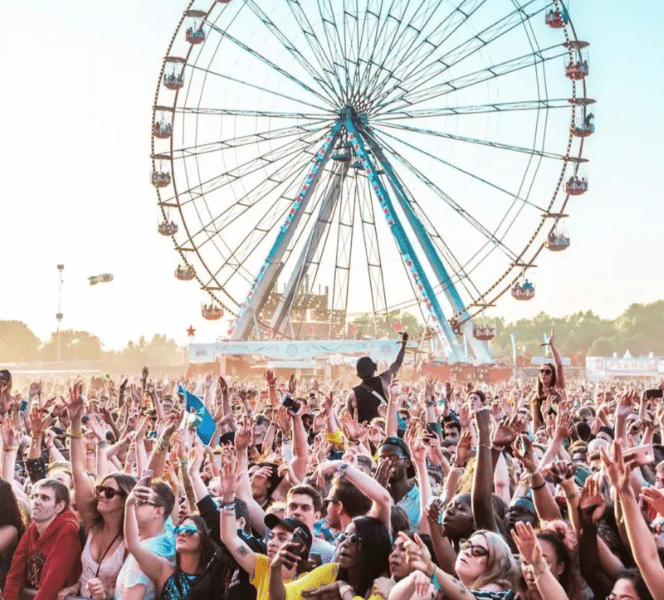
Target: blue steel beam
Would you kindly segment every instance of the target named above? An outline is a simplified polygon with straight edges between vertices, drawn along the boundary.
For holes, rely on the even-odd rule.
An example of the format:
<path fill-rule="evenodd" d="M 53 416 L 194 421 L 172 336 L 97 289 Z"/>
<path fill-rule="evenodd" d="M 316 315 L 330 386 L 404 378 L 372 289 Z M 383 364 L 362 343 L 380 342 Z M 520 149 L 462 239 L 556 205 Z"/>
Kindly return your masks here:
<path fill-rule="evenodd" d="M 353 121 L 353 111 L 347 107 L 342 114 L 343 121 L 355 153 L 365 169 L 372 187 L 378 199 L 393 236 L 412 277 L 432 318 L 433 325 L 443 346 L 448 352 L 448 362 L 470 362 L 466 354 L 460 345 L 445 316 L 425 273 L 396 213 L 390 197 L 379 178 L 375 168 L 367 153 L 364 141 L 360 135 Z"/>
<path fill-rule="evenodd" d="M 407 219 L 424 254 L 432 268 L 450 304 L 462 323 L 462 329 L 470 345 L 477 360 L 482 363 L 492 363 L 493 360 L 486 344 L 473 336 L 473 326 L 464 304 L 439 254 L 436 250 L 425 227 L 413 209 L 406 193 L 390 163 L 380 147 L 373 138 L 371 130 L 367 126 L 365 134 L 368 144 L 385 173 L 397 199 Z"/>
<path fill-rule="evenodd" d="M 317 154 L 313 165 L 292 205 L 290 210 L 267 256 L 261 269 L 255 279 L 246 299 L 240 307 L 238 314 L 232 328 L 231 339 L 236 340 L 245 339 L 250 333 L 254 317 L 256 317 L 276 282 L 277 277 L 283 266 L 282 261 L 285 251 L 297 228 L 298 224 L 323 172 L 325 166 L 331 155 L 341 130 L 342 122 L 338 121 L 331 129 Z"/>

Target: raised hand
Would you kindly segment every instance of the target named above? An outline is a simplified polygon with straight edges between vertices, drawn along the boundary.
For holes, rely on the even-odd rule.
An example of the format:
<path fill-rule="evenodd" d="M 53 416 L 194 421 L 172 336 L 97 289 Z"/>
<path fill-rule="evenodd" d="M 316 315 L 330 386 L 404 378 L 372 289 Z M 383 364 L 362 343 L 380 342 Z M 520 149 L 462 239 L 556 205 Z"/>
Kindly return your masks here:
<path fill-rule="evenodd" d="M 290 416 L 286 407 L 280 406 L 277 410 L 272 412 L 272 418 L 273 420 L 282 432 L 287 435 L 290 434 L 291 426 L 291 421 Z"/>
<path fill-rule="evenodd" d="M 435 392 L 435 386 L 437 382 L 437 379 L 430 375 L 426 375 L 425 378 L 425 397 L 428 401 L 434 396 Z"/>
<path fill-rule="evenodd" d="M 454 466 L 458 468 L 463 468 L 472 455 L 472 435 L 470 431 L 464 430 L 461 435 L 457 444 L 454 460 Z"/>
<path fill-rule="evenodd" d="M 547 567 L 543 554 L 542 548 L 531 524 L 517 521 L 514 528 L 511 533 L 513 539 L 524 562 L 532 566 L 537 571 Z"/>
<path fill-rule="evenodd" d="M 11 417 L 7 417 L 2 420 L 0 432 L 2 436 L 3 443 L 3 447 L 15 449 L 18 447 L 21 437 L 19 432 L 14 429 L 13 422 Z"/>
<path fill-rule="evenodd" d="M 606 507 L 606 503 L 600 489 L 598 481 L 593 477 L 589 477 L 586 481 L 582 490 L 579 502 L 579 515 L 581 520 L 584 525 L 595 524 L 600 520 L 604 513 Z"/>
<path fill-rule="evenodd" d="M 235 433 L 235 446 L 238 452 L 245 451 L 253 444 L 253 432 L 251 419 L 247 416 L 244 416 Z"/>
<path fill-rule="evenodd" d="M 526 434 L 522 434 L 518 440 L 517 443 L 512 445 L 513 453 L 516 458 L 521 462 L 528 473 L 535 473 L 537 466 L 534 459 L 532 442 L 528 438 Z"/>
<path fill-rule="evenodd" d="M 65 402 L 69 416 L 72 420 L 80 420 L 85 411 L 85 399 L 83 395 L 83 386 L 81 382 L 76 382 L 74 386 L 69 388 L 69 402 Z"/>
<path fill-rule="evenodd" d="M 106 441 L 106 426 L 103 418 L 100 414 L 96 413 L 90 415 L 90 419 L 88 423 L 91 430 L 92 430 L 99 441 Z"/>
<path fill-rule="evenodd" d="M 431 554 L 419 535 L 415 534 L 414 540 L 410 540 L 402 531 L 398 535 L 399 540 L 403 543 L 406 551 L 406 557 L 409 567 L 413 570 L 421 571 L 425 574 L 430 574 L 435 568 L 431 558 Z"/>
<path fill-rule="evenodd" d="M 169 440 L 177 429 L 182 419 L 183 414 L 182 412 L 172 411 L 164 420 L 164 427 L 162 431 L 162 435 L 165 440 Z"/>
<path fill-rule="evenodd" d="M 408 444 L 413 461 L 419 464 L 426 464 L 427 452 L 427 446 L 423 440 L 421 436 L 413 436 L 409 444 Z"/>
<path fill-rule="evenodd" d="M 634 466 L 631 461 L 626 463 L 624 460 L 622 446 L 619 440 L 611 443 L 611 454 L 607 453 L 605 448 L 600 448 L 603 463 L 607 473 L 614 487 L 618 493 L 630 493 L 632 490 L 630 480 L 631 471 Z"/>
<path fill-rule="evenodd" d="M 264 375 L 269 386 L 273 386 L 276 382 L 276 378 L 273 371 L 272 370 L 268 370 L 266 371 L 265 371 Z"/>
<path fill-rule="evenodd" d="M 443 503 L 442 499 L 438 497 L 435 497 L 430 499 L 425 508 L 426 517 L 429 524 L 439 524 L 440 516 L 443 511 Z"/>
<path fill-rule="evenodd" d="M 548 464 L 542 467 L 541 470 L 542 474 L 547 481 L 556 485 L 568 480 L 573 479 L 575 473 L 577 469 L 577 465 L 574 463 L 566 461 L 556 461 Z"/>
<path fill-rule="evenodd" d="M 458 417 L 460 425 L 461 425 L 462 431 L 470 431 L 471 423 L 470 412 L 470 408 L 467 404 L 463 404 L 459 409 Z"/>
<path fill-rule="evenodd" d="M 383 487 L 387 489 L 391 478 L 394 473 L 394 466 L 391 460 L 387 459 L 383 459 L 379 464 L 375 474 L 374 479 Z"/>
<path fill-rule="evenodd" d="M 294 374 L 291 374 L 289 378 L 288 385 L 288 390 L 289 394 L 294 395 L 296 391 L 297 381 Z"/>

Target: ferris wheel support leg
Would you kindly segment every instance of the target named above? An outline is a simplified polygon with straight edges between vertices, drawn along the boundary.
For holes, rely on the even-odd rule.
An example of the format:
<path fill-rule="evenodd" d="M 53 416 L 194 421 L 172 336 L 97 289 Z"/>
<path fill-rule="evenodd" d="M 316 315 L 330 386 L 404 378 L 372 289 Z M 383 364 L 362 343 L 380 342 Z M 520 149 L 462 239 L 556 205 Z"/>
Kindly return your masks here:
<path fill-rule="evenodd" d="M 327 162 L 331 155 L 341 131 L 342 122 L 338 121 L 331 129 L 314 159 L 314 163 L 298 193 L 273 245 L 256 277 L 245 301 L 240 307 L 231 336 L 232 340 L 243 340 L 249 335 L 252 324 L 252 319 L 256 319 L 270 292 L 282 267 L 282 258 L 294 234 Z"/>
<path fill-rule="evenodd" d="M 270 325 L 271 329 L 275 332 L 279 331 L 307 274 L 308 268 L 318 249 L 320 243 L 323 238 L 339 198 L 342 184 L 348 168 L 347 163 L 340 163 L 340 170 L 332 175 L 335 181 L 323 199 L 316 222 L 302 251 L 274 313 Z"/>
<path fill-rule="evenodd" d="M 469 362 L 468 358 L 453 332 L 434 293 L 430 283 L 394 209 L 393 204 L 387 191 L 380 180 L 374 166 L 367 153 L 364 140 L 353 121 L 353 116 L 350 110 L 346 109 L 344 117 L 344 124 L 354 151 L 366 172 L 373 190 L 377 197 L 402 256 L 431 315 L 431 321 L 443 346 L 448 352 L 448 362 Z"/>
<path fill-rule="evenodd" d="M 464 304 L 439 254 L 436 250 L 427 231 L 422 222 L 414 211 L 406 193 L 390 163 L 380 147 L 375 141 L 369 128 L 367 139 L 367 143 L 387 176 L 396 197 L 411 227 L 415 231 L 417 240 L 425 256 L 432 268 L 448 301 L 463 323 L 462 330 L 467 341 L 464 345 L 470 344 L 475 358 L 482 363 L 493 363 L 493 359 L 485 344 L 473 336 L 473 326 Z"/>

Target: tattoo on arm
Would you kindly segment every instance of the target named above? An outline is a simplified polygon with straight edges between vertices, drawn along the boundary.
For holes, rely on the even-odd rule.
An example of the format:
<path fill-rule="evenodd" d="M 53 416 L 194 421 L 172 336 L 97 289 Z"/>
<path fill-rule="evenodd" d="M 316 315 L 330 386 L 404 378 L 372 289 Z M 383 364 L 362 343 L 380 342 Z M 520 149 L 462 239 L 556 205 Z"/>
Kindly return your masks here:
<path fill-rule="evenodd" d="M 463 597 L 467 594 L 467 589 L 466 587 L 461 581 L 454 579 L 454 581 L 458 590 Z"/>
<path fill-rule="evenodd" d="M 238 546 L 237 550 L 241 557 L 242 556 L 246 556 L 249 554 L 249 550 L 246 544 L 242 543 Z"/>

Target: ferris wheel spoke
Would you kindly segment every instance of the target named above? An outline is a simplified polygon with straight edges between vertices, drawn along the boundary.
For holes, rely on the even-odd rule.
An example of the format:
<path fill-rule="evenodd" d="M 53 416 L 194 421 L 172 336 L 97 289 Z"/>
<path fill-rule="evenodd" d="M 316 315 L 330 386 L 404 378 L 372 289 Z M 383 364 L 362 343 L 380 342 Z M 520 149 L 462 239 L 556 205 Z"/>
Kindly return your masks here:
<path fill-rule="evenodd" d="M 432 52 L 427 62 L 413 67 L 410 72 L 401 78 L 398 87 L 407 90 L 415 87 L 422 86 L 456 66 L 520 26 L 526 21 L 541 13 L 546 7 L 535 7 L 534 12 L 530 13 L 525 12 L 525 7 L 537 1 L 531 0 L 525 6 L 518 6 L 515 10 L 441 56 L 439 52 Z M 394 85 L 378 100 L 383 104 L 408 97 L 408 92 L 388 100 L 390 93 L 396 89 L 398 85 Z"/>
<path fill-rule="evenodd" d="M 287 4 L 294 18 L 298 24 L 305 37 L 307 44 L 314 56 L 318 57 L 322 70 L 327 74 L 330 87 L 334 96 L 338 103 L 342 103 L 343 86 L 334 65 L 334 59 L 329 57 L 319 40 L 319 36 L 315 32 L 299 1 L 287 0 Z M 330 55 L 334 49 L 329 46 L 329 37 L 327 41 Z M 334 88 L 333 79 L 337 82 L 338 88 Z M 327 28 L 323 27 L 326 37 L 327 39 Z"/>
<path fill-rule="evenodd" d="M 404 63 L 408 64 L 412 60 L 409 51 L 440 7 L 434 4 L 432 10 L 421 15 L 421 23 L 415 24 L 421 11 L 428 3 L 428 8 L 432 8 L 432 4 L 422 0 L 411 15 L 407 15 L 407 10 L 416 4 L 413 2 L 405 3 L 401 14 L 397 15 L 392 14 L 392 7 L 388 10 L 385 21 L 392 19 L 397 25 L 389 32 L 390 39 L 384 39 L 381 44 L 376 40 L 379 51 L 383 51 L 381 57 L 375 62 L 377 68 L 367 83 L 367 89 L 371 90 L 367 99 L 368 106 L 372 105 L 376 97 L 381 95 L 382 90 L 387 86 L 389 82 L 398 80 L 397 73 Z M 388 58 L 390 59 L 388 67 Z"/>
<path fill-rule="evenodd" d="M 334 94 L 334 86 L 328 77 L 322 75 L 304 56 L 295 46 L 290 40 L 289 36 L 285 34 L 269 16 L 266 12 L 261 9 L 254 0 L 246 0 L 246 6 L 248 6 L 259 20 L 274 37 L 289 53 L 310 76 L 323 88 Z M 323 73 L 327 74 L 323 69 Z"/>
<path fill-rule="evenodd" d="M 329 96 L 325 96 L 317 90 L 315 90 L 292 74 L 278 66 L 277 64 L 270 60 L 264 55 L 258 52 L 230 34 L 228 31 L 223 31 L 213 24 L 209 22 L 210 28 L 223 35 L 224 39 L 228 40 L 267 66 L 298 85 L 324 102 L 329 103 L 331 99 Z"/>
<path fill-rule="evenodd" d="M 418 94 L 403 94 L 396 98 L 390 100 L 390 110 L 398 110 L 424 102 L 434 100 L 451 93 L 503 76 L 556 59 L 566 56 L 567 50 L 561 51 L 559 45 L 555 45 L 544 50 L 520 56 L 462 76 L 420 90 Z M 387 105 L 382 105 L 379 110 L 386 110 Z"/>
<path fill-rule="evenodd" d="M 477 231 L 490 242 L 501 248 L 511 260 L 515 260 L 518 254 L 505 245 L 503 241 L 490 232 L 482 223 L 473 216 L 461 205 L 441 189 L 427 176 L 411 163 L 396 152 L 387 145 L 386 145 L 392 156 L 423 183 L 436 193 L 436 195 L 446 202 L 451 208 Z"/>
<path fill-rule="evenodd" d="M 312 122 L 306 127 L 300 125 L 266 130 L 238 137 L 230 138 L 198 145 L 180 148 L 174 148 L 171 152 L 174 159 L 182 158 L 222 151 L 268 141 L 282 140 L 305 133 L 314 133 L 319 130 L 319 126 L 323 125 L 327 121 L 321 121 L 317 122 Z"/>
<path fill-rule="evenodd" d="M 393 111 L 372 117 L 372 122 L 381 124 L 387 121 L 395 120 L 455 116 L 472 116 L 480 114 L 518 112 L 524 111 L 561 109 L 570 110 L 570 104 L 568 99 L 542 99 L 538 100 L 471 105 L 439 107 L 430 109 L 420 109 Z"/>
<path fill-rule="evenodd" d="M 541 207 L 526 198 L 524 198 L 486 179 L 479 176 L 475 173 L 445 160 L 439 156 L 426 151 L 419 145 L 412 144 L 387 132 L 381 132 L 383 136 L 391 139 L 441 164 L 449 167 L 506 195 L 514 201 L 519 201 L 525 205 L 529 205 L 543 214 L 547 212 L 547 209 Z M 393 148 L 392 153 L 397 152 Z"/>
<path fill-rule="evenodd" d="M 485 146 L 503 150 L 558 160 L 565 160 L 567 156 L 559 154 L 520 146 L 512 145 L 486 140 L 437 131 L 429 129 L 394 123 L 383 123 L 382 127 L 403 131 L 407 131 L 424 135 L 431 136 L 467 143 Z"/>
<path fill-rule="evenodd" d="M 221 234 L 231 226 L 235 224 L 238 219 L 247 215 L 247 211 L 251 210 L 264 200 L 277 194 L 277 198 L 265 212 L 269 215 L 283 199 L 282 193 L 277 193 L 278 189 L 290 189 L 296 182 L 307 163 L 295 160 L 296 154 L 301 156 L 301 151 L 299 150 L 283 157 L 282 161 L 275 163 L 272 172 L 264 179 L 258 182 L 253 188 L 249 190 L 233 204 L 227 208 L 219 215 L 204 225 L 205 229 L 213 229 L 216 234 Z"/>
<path fill-rule="evenodd" d="M 278 92 L 276 90 L 255 84 L 251 83 L 244 79 L 240 79 L 226 74 L 221 73 L 196 65 L 191 65 L 191 69 L 203 72 L 209 75 L 211 75 L 257 90 L 291 101 L 295 101 L 307 106 L 309 106 L 321 111 L 325 111 L 325 108 L 313 103 L 304 100 L 300 98 L 296 98 L 291 95 Z"/>
<path fill-rule="evenodd" d="M 303 147 L 308 148 L 310 144 L 320 140 L 324 135 L 319 135 L 315 138 L 299 137 L 284 145 L 274 148 L 262 155 L 249 159 L 226 172 L 208 179 L 178 194 L 178 202 L 182 207 L 198 198 L 224 187 L 241 178 L 255 174 L 270 165 L 279 164 L 303 151 Z M 187 200 L 181 201 L 179 197 L 188 195 L 192 196 Z"/>
<path fill-rule="evenodd" d="M 311 113 L 284 111 L 251 110 L 218 108 L 197 108 L 184 106 L 174 108 L 175 114 L 194 114 L 198 116 L 208 115 L 223 116 L 250 117 L 273 118 L 303 120 L 316 120 L 321 121 L 332 118 L 329 112 L 315 113 Z"/>

